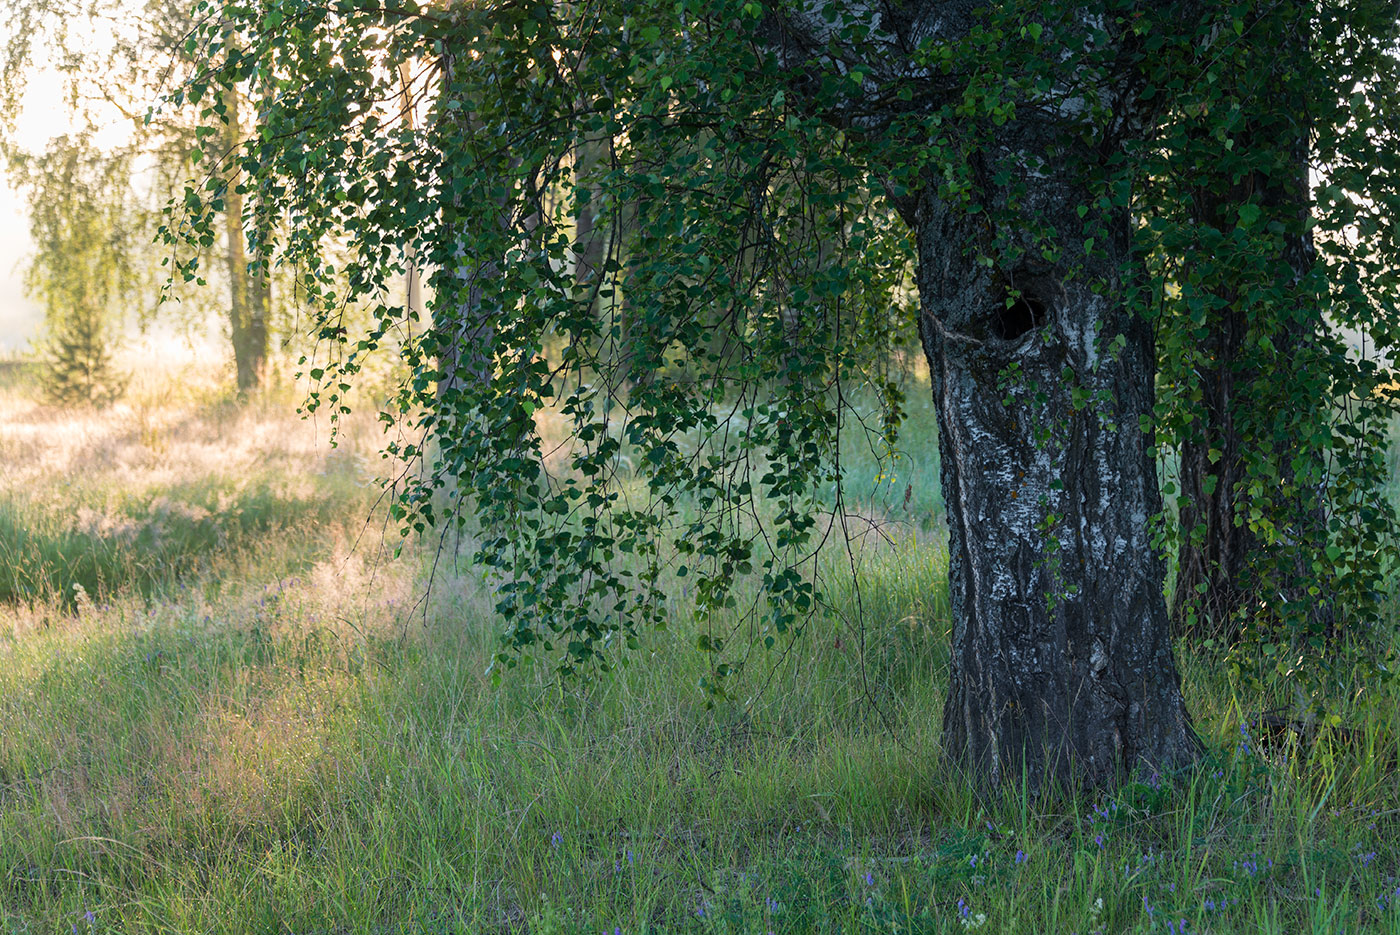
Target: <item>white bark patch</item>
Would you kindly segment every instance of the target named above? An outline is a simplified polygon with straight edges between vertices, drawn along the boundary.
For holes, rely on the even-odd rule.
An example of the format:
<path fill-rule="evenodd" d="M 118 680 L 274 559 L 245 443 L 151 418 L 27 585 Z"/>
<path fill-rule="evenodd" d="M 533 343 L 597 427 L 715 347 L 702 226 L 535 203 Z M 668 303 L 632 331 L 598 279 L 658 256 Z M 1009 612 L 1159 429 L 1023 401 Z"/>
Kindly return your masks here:
<path fill-rule="evenodd" d="M 1095 639 L 1093 645 L 1089 662 L 1092 675 L 1096 678 L 1108 667 L 1108 658 L 1106 648 L 1101 640 Z"/>
<path fill-rule="evenodd" d="M 1099 358 L 1097 344 L 1099 330 L 1096 322 L 1090 322 L 1082 332 L 1082 350 L 1088 369 L 1092 372 L 1097 370 Z"/>

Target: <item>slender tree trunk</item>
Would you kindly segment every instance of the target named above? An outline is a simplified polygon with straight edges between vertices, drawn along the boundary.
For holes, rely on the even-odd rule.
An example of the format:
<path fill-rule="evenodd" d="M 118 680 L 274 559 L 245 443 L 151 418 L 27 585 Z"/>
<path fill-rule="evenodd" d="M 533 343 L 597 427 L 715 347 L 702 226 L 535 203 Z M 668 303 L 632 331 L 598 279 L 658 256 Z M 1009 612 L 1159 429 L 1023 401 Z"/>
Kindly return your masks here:
<path fill-rule="evenodd" d="M 611 289 L 612 330 L 616 333 L 614 357 L 616 386 L 631 386 L 641 376 L 633 372 L 632 364 L 638 328 L 636 315 L 639 304 L 636 300 L 636 293 L 641 286 L 636 276 L 636 252 L 643 205 L 637 199 L 620 206 L 616 223 L 612 255 L 616 263 L 615 270 L 609 274 L 612 278 Z"/>
<path fill-rule="evenodd" d="M 595 176 L 604 153 L 604 141 L 600 138 L 589 138 L 580 144 L 577 151 L 574 176 L 577 189 L 575 211 L 575 282 L 580 289 L 592 293 L 602 273 L 608 245 L 607 229 L 599 223 L 603 214 L 601 187 L 597 183 Z"/>
<path fill-rule="evenodd" d="M 575 154 L 575 215 L 574 277 L 579 299 L 590 299 L 599 324 L 599 366 L 614 393 L 619 393 L 628 381 L 627 324 L 624 309 L 619 300 L 616 278 L 609 273 L 607 261 L 618 257 L 620 252 L 619 234 L 626 219 L 604 204 L 604 195 L 597 176 L 602 163 L 608 156 L 610 141 L 607 137 L 590 137 L 580 143 Z"/>
<path fill-rule="evenodd" d="M 422 290 L 422 272 L 415 249 L 410 247 L 407 252 L 406 262 L 408 267 L 405 274 L 405 306 L 410 319 L 415 319 L 423 313 Z M 403 61 L 399 66 L 401 117 L 410 131 L 417 131 L 416 109 L 413 98 L 412 77 L 411 66 Z"/>
<path fill-rule="evenodd" d="M 1262 372 L 1257 349 L 1249 353 L 1248 342 L 1268 333 L 1283 367 L 1291 367 L 1313 350 L 1320 320 L 1312 308 L 1297 316 L 1281 308 L 1251 311 L 1237 288 L 1224 281 L 1215 292 L 1221 302 L 1198 373 L 1201 402 L 1194 432 L 1180 444 L 1180 475 L 1184 500 L 1179 516 L 1178 574 L 1172 609 L 1174 629 L 1188 639 L 1214 638 L 1230 645 L 1240 639 L 1245 622 L 1269 604 L 1307 607 L 1311 630 L 1331 631 L 1334 612 L 1326 594 L 1305 595 L 1305 584 L 1315 578 L 1306 564 L 1328 544 L 1324 489 L 1295 477 L 1295 458 L 1318 457 L 1293 437 L 1287 426 L 1298 418 L 1296 393 L 1281 393 L 1277 364 Z M 1290 226 L 1280 237 L 1278 257 L 1292 282 L 1277 284 L 1286 292 L 1294 290 L 1312 268 L 1316 253 L 1306 222 L 1310 212 L 1307 104 L 1289 90 L 1290 77 L 1272 70 L 1295 60 L 1305 46 L 1308 26 L 1303 4 L 1271 9 L 1248 25 L 1247 67 L 1235 70 L 1246 119 L 1229 141 L 1241 152 L 1276 156 L 1269 168 L 1242 174 L 1232 170 L 1229 151 L 1220 152 L 1221 177 L 1204 181 L 1195 194 L 1192 221 L 1200 229 L 1229 233 L 1238 221 L 1240 207 L 1252 202 Z M 1251 497 L 1245 459 L 1246 451 L 1263 452 L 1273 466 L 1275 482 Z M 1263 542 L 1250 521 L 1251 506 L 1260 506 L 1282 535 L 1281 541 Z M 1274 553 L 1280 548 L 1291 551 L 1280 573 Z M 1319 408 L 1329 404 L 1323 392 L 1311 403 Z"/>
<path fill-rule="evenodd" d="M 1081 257 L 1085 272 L 1070 280 L 1058 269 L 991 270 L 975 262 L 974 247 L 986 240 L 985 220 L 953 211 L 925 193 L 914 208 L 923 342 L 933 377 L 950 537 L 950 595 L 954 627 L 949 689 L 944 714 L 945 754 L 995 783 L 1003 779 L 1111 782 L 1135 768 L 1166 769 L 1193 761 L 1200 749 L 1181 697 L 1163 594 L 1164 564 L 1151 545 L 1147 519 L 1161 509 L 1154 461 L 1139 419 L 1152 413 L 1154 352 L 1151 330 L 1121 299 L 1120 271 L 1128 257 L 1128 218 L 1112 218 L 1113 235 L 1100 256 Z M 1089 203 L 1088 193 L 1057 179 L 1045 179 L 1037 195 L 1046 215 L 1059 219 L 1061 244 L 1082 244 L 1088 234 L 1075 223 L 1074 205 Z M 1008 308 L 1009 289 L 1022 293 Z"/>
<path fill-rule="evenodd" d="M 440 336 L 438 360 L 440 373 L 436 393 L 440 410 L 457 409 L 466 388 L 477 390 L 488 385 L 495 376 L 491 350 L 495 339 L 494 317 L 484 306 L 481 282 L 498 276 L 498 264 L 490 261 L 475 268 L 463 257 L 461 268 L 454 274 L 458 290 L 450 300 L 439 288 L 433 309 L 433 326 Z"/>
<path fill-rule="evenodd" d="M 1247 406 L 1252 375 L 1243 369 L 1240 359 L 1250 327 L 1246 315 L 1233 296 L 1226 296 L 1203 349 L 1203 364 L 1197 370 L 1201 394 L 1193 430 L 1179 445 L 1179 476 L 1183 498 L 1178 516 L 1179 536 L 1177 574 L 1171 609 L 1174 632 L 1195 641 L 1209 637 L 1234 642 L 1253 587 L 1247 574 L 1250 558 L 1258 549 L 1258 539 L 1240 511 L 1246 506 L 1245 442 L 1236 421 L 1242 403 Z M 1221 216 L 1236 201 L 1215 191 L 1199 191 L 1193 218 L 1199 225 L 1219 228 L 1224 222 Z"/>
<path fill-rule="evenodd" d="M 250 276 L 249 297 L 250 329 L 250 340 L 262 349 L 257 371 L 260 383 L 266 372 L 266 361 L 269 338 L 269 324 L 272 318 L 273 300 L 273 285 L 268 271 L 264 268 L 256 275 Z"/>
<path fill-rule="evenodd" d="M 235 363 L 237 387 L 241 393 L 256 389 L 261 384 L 265 371 L 268 347 L 268 319 L 265 301 L 270 300 L 270 286 L 253 282 L 249 274 L 243 227 L 244 197 L 238 190 L 237 171 L 233 170 L 229 175 L 224 201 L 226 259 L 230 290 L 229 323 Z M 235 90 L 225 94 L 228 118 L 227 132 L 230 151 L 242 143 L 239 121 L 239 96 Z"/>
<path fill-rule="evenodd" d="M 497 260 L 465 256 L 459 247 L 452 260 L 453 268 L 443 270 L 436 282 L 431 324 L 438 337 L 439 378 L 436 389 L 439 418 L 453 418 L 459 428 L 473 420 L 466 397 L 483 390 L 494 378 L 495 315 L 485 302 L 483 285 L 500 275 Z M 453 88 L 455 58 L 449 54 L 443 56 L 441 87 L 446 94 Z M 467 222 L 456 217 L 463 205 L 455 201 L 444 229 L 454 231 Z M 464 119 L 451 113 L 441 113 L 438 120 Z M 451 180 L 452 166 L 444 166 L 444 183 Z M 502 202 L 500 223 L 505 227 L 507 206 Z"/>

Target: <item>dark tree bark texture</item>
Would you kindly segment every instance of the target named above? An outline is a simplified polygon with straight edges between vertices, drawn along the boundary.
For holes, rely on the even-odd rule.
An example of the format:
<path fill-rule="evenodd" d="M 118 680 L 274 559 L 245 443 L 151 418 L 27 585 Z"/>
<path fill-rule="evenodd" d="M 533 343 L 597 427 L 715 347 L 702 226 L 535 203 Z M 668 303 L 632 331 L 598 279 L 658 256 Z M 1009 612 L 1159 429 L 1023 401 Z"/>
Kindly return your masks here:
<path fill-rule="evenodd" d="M 1114 781 L 1136 767 L 1161 770 L 1191 762 L 1200 752 L 1179 689 L 1163 593 L 1164 564 L 1151 545 L 1147 518 L 1161 510 L 1154 461 L 1138 419 L 1152 412 L 1154 355 L 1150 328 L 1111 291 L 1091 289 L 1092 278 L 1066 279 L 1055 269 L 994 271 L 973 262 L 980 221 L 957 214 L 926 195 L 916 207 L 922 335 L 933 378 L 938 417 L 943 491 L 948 510 L 953 648 L 944 720 L 944 751 L 988 779 L 1102 783 Z M 1102 258 L 1084 260 L 1103 282 L 1115 283 L 1128 239 L 1125 217 L 1114 220 L 1118 236 Z M 1085 193 L 1047 186 L 1046 197 L 1060 201 L 1068 218 Z M 1083 242 L 1082 232 L 1065 229 L 1063 243 Z M 1116 335 L 1126 340 L 1115 357 L 1106 351 Z M 1092 401 L 1076 409 L 1076 389 Z M 1009 287 L 1022 293 L 1007 306 Z"/>
<path fill-rule="evenodd" d="M 1144 132 L 1132 66 L 1097 71 L 1079 58 L 1093 49 L 1107 62 L 1131 39 L 1101 29 L 1124 12 L 1085 5 L 1059 23 L 1063 94 L 1032 102 L 992 134 L 992 144 L 973 155 L 971 198 L 980 212 L 940 202 L 940 178 L 930 177 L 922 191 L 891 193 L 917 240 L 922 342 L 931 368 L 938 419 L 943 492 L 950 530 L 950 588 L 953 623 L 950 681 L 944 716 L 944 753 L 987 784 L 1026 779 L 1032 784 L 1110 784 L 1136 769 L 1166 770 L 1193 762 L 1201 753 L 1180 692 L 1164 592 L 1165 563 L 1150 545 L 1149 518 L 1162 509 L 1154 459 L 1140 420 L 1154 409 L 1155 350 L 1150 327 L 1128 306 L 1123 275 L 1134 266 L 1127 209 L 1102 209 L 1087 179 L 1107 165 L 1131 134 Z M 925 40 L 949 41 L 970 34 L 985 8 L 971 0 L 920 0 L 893 5 L 850 1 L 805 4 L 768 22 L 767 30 L 799 95 L 824 86 L 824 62 L 859 62 L 865 78 L 831 117 L 859 132 L 879 133 L 895 87 L 906 83 L 914 109 L 961 99 L 963 84 L 917 68 L 907 56 Z M 1009 232 L 1022 251 L 1005 250 L 1008 232 L 992 230 L 1010 215 L 1043 234 Z M 1060 259 L 1035 264 L 998 258 L 1042 256 L 1046 228 Z M 1084 119 L 1097 110 L 1114 116 L 1100 127 Z M 1026 185 L 1014 208 L 1009 185 L 1013 178 Z"/>

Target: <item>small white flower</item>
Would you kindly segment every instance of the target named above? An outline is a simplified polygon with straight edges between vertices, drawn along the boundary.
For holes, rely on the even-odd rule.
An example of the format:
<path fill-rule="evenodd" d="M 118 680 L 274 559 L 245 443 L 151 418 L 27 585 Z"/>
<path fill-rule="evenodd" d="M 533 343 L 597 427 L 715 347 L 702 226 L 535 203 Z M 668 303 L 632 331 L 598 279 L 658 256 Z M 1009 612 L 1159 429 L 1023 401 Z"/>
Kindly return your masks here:
<path fill-rule="evenodd" d="M 1103 900 L 1099 896 L 1089 910 L 1089 914 L 1092 919 L 1097 919 L 1101 914 L 1103 910 Z"/>

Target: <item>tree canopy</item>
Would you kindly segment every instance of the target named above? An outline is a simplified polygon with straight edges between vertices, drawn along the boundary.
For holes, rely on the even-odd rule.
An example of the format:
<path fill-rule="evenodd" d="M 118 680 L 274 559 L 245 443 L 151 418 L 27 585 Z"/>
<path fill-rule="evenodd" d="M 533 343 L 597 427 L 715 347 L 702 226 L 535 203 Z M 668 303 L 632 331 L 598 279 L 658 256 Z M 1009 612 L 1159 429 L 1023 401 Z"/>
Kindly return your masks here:
<path fill-rule="evenodd" d="M 307 362 L 311 407 L 338 411 L 367 356 L 391 343 L 407 373 L 384 420 L 400 429 L 387 453 L 426 468 L 397 474 L 395 513 L 406 531 L 427 529 L 471 505 L 507 629 L 499 663 L 543 657 L 564 671 L 613 665 L 643 630 L 666 624 L 660 569 L 677 566 L 702 610 L 727 610 L 743 577 L 761 581 L 760 640 L 772 646 L 822 606 L 815 554 L 846 516 L 839 456 L 853 386 L 870 383 L 885 402 L 884 444 L 896 444 L 901 393 L 880 365 L 916 318 L 935 386 L 952 550 L 954 668 L 945 723 L 951 751 L 999 778 L 1019 769 L 1094 776 L 1190 761 L 1195 749 L 1170 654 L 1163 539 L 1190 544 L 1247 525 L 1253 574 L 1273 575 L 1226 613 L 1247 615 L 1266 655 L 1315 654 L 1338 628 L 1373 626 L 1391 519 L 1378 490 L 1388 377 L 1337 339 L 1343 325 L 1385 350 L 1394 343 L 1394 8 L 1377 3 L 1159 4 L 752 2 L 338 3 L 202 3 L 186 50 L 204 66 L 173 100 L 203 107 L 205 183 L 190 185 L 164 230 L 173 243 L 209 243 L 235 170 L 252 261 L 294 270 L 330 356 Z M 1231 472 L 1224 524 L 1172 527 L 1219 488 L 1222 462 Z M 1154 463 L 1163 451 L 1181 452 L 1184 503 L 1161 504 Z M 394 283 L 419 268 L 428 274 L 428 319 L 394 299 Z M 720 693 L 733 660 L 719 632 L 700 641 L 715 657 L 708 688 Z M 563 450 L 545 450 L 536 419 L 555 411 L 572 429 Z M 1248 388 L 1243 409 L 1210 407 L 1225 374 Z M 1340 597 L 1338 615 L 1297 612 L 1324 590 Z M 374 325 L 352 333 L 346 310 L 369 307 Z"/>

